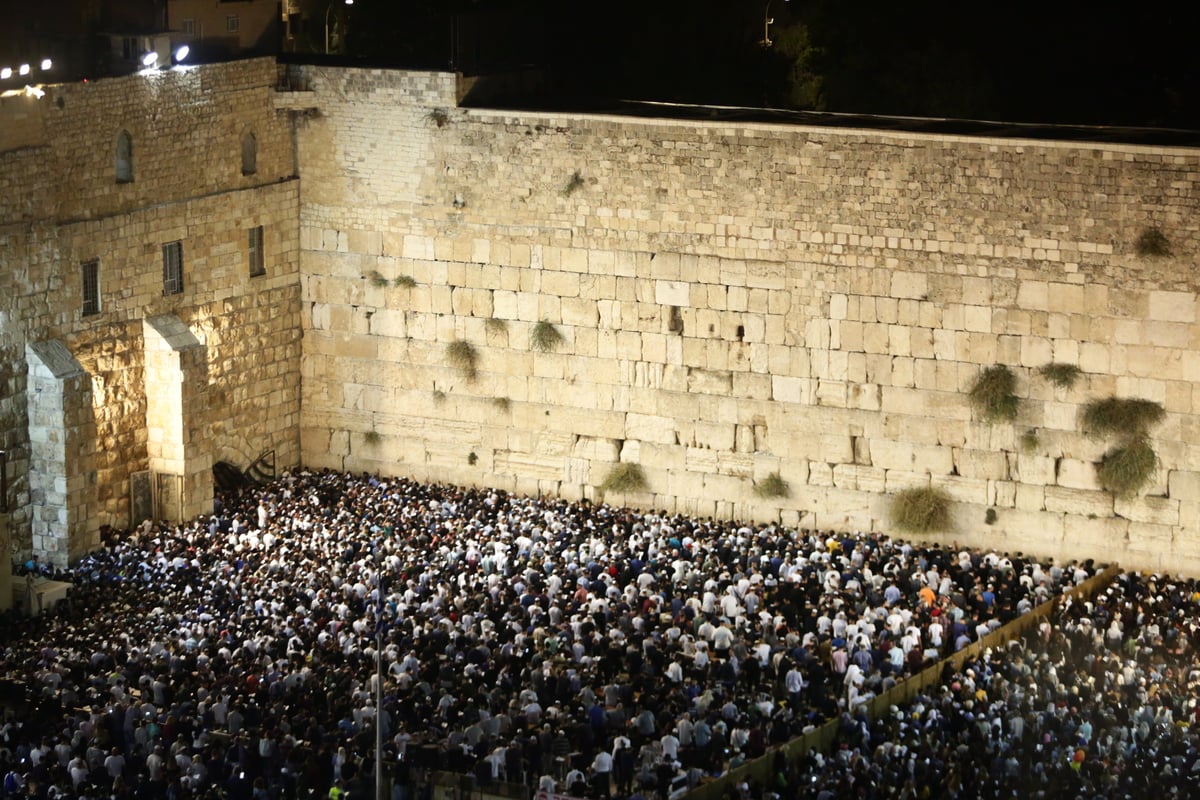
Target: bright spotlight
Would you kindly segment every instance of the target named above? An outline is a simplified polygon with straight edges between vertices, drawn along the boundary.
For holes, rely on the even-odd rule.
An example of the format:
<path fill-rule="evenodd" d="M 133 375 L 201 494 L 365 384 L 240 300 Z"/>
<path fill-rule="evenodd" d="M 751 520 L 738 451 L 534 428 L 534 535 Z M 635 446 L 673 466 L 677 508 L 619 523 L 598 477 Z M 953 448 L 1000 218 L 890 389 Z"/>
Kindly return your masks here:
<path fill-rule="evenodd" d="M 28 75 L 31 71 L 31 68 L 29 64 L 22 64 L 19 68 L 19 75 L 24 76 Z"/>
<path fill-rule="evenodd" d="M 8 67 L 3 67 L 5 68 L 0 69 L 0 80 L 7 80 L 12 76 L 13 72 L 12 68 Z"/>
<path fill-rule="evenodd" d="M 182 62 L 187 58 L 190 52 L 189 45 L 183 44 L 175 51 L 174 58 L 175 62 Z"/>
<path fill-rule="evenodd" d="M 141 64 L 146 67 L 152 67 L 157 63 L 158 57 L 157 52 L 152 51 L 143 56 Z"/>
<path fill-rule="evenodd" d="M 52 61 L 49 57 L 42 60 L 40 66 L 43 71 L 51 70 L 52 66 Z"/>

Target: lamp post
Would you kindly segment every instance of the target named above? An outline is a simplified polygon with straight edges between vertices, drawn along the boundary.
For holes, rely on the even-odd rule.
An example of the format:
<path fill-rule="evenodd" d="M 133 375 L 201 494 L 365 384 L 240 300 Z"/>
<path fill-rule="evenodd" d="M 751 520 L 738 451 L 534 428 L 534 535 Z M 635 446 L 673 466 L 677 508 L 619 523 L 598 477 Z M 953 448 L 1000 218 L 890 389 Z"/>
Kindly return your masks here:
<path fill-rule="evenodd" d="M 773 0 L 767 0 L 764 12 L 764 35 L 759 44 L 764 47 L 771 47 L 773 43 L 769 36 L 769 26 L 774 22 L 773 18 L 769 16 L 769 10 Z M 785 0 L 786 3 L 791 0 Z"/>
<path fill-rule="evenodd" d="M 325 18 L 325 54 L 329 55 L 331 50 L 330 35 L 330 14 L 337 3 L 332 1 L 327 8 Z M 354 0 L 344 0 L 344 4 L 348 6 L 353 5 Z"/>
<path fill-rule="evenodd" d="M 383 696 L 384 681 L 383 658 L 383 649 L 385 633 L 384 612 L 385 605 L 384 576 L 386 565 L 383 549 L 382 536 L 377 545 L 376 557 L 377 571 L 377 600 L 375 642 L 376 656 L 375 737 L 375 800 L 383 800 L 383 715 L 384 711 Z"/>

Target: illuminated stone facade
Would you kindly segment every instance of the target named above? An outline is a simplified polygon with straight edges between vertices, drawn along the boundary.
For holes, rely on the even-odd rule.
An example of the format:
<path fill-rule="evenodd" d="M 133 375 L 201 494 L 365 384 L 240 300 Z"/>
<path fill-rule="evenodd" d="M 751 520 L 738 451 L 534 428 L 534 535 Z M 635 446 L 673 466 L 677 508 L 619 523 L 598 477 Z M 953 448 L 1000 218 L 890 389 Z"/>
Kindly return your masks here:
<path fill-rule="evenodd" d="M 457 107 L 470 85 L 444 73 L 290 67 L 259 60 L 52 91 L 14 132 L 41 142 L 0 152 L 0 185 L 16 186 L 24 204 L 0 192 L 0 236 L 22 269 L 6 271 L 4 347 L 16 358 L 0 399 L 9 445 L 27 453 L 24 343 L 60 340 L 91 376 L 96 423 L 96 521 L 128 525 L 128 474 L 152 467 L 144 320 L 171 315 L 194 336 L 208 379 L 191 400 L 209 435 L 192 425 L 192 466 L 178 473 L 203 505 L 202 463 L 223 459 L 244 465 L 261 451 L 275 448 L 279 462 L 592 498 L 615 463 L 636 462 L 648 479 L 645 491 L 607 498 L 637 506 L 832 528 L 886 528 L 890 494 L 914 485 L 942 486 L 956 501 L 949 540 L 1162 569 L 1200 571 L 1200 396 L 1200 330 L 1192 265 L 1200 248 L 1200 151 L 1125 145 L 1026 141 L 777 125 L 506 112 Z M 1112 445 L 1080 432 L 1082 405 L 1111 395 L 1155 400 L 1168 412 L 1151 437 L 1161 462 L 1151 487 L 1133 500 L 1116 500 L 1097 486 L 1095 465 Z M 981 370 L 999 363 L 1015 372 L 1020 403 L 1015 422 L 979 420 L 966 395 Z M 162 297 L 163 244 L 184 242 L 185 295 Z M 78 266 L 101 258 L 103 310 L 82 317 Z M 124 128 L 134 137 L 135 182 L 113 181 L 113 143 Z M 263 225 L 267 276 L 248 278 L 246 232 Z M 1056 388 L 1036 371 L 1049 362 L 1077 364 L 1084 372 L 1073 388 Z M 1165 235 L 1171 255 L 1138 255 L 1137 239 L 1152 228 Z M 258 142 L 258 172 L 242 176 L 238 148 L 250 131 Z M 790 497 L 762 498 L 753 489 L 775 472 L 789 484 Z M 562 339 L 543 351 L 530 346 L 548 323 Z"/>

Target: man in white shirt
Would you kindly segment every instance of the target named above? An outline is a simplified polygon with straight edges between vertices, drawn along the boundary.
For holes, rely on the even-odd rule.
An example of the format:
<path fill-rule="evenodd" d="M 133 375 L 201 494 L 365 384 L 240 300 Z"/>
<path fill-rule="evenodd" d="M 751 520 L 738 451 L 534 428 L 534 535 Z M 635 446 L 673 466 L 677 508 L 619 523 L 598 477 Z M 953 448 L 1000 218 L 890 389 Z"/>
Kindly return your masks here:
<path fill-rule="evenodd" d="M 591 765 L 592 773 L 592 785 L 597 797 L 606 798 L 610 796 L 610 776 L 613 762 L 612 757 L 606 750 L 600 750 L 595 757 Z"/>

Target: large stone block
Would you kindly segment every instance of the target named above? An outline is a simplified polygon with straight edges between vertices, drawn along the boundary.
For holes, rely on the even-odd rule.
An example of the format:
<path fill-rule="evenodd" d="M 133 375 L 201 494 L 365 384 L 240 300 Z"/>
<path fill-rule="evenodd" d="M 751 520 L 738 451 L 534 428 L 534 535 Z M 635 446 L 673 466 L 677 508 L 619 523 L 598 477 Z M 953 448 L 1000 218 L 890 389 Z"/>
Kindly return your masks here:
<path fill-rule="evenodd" d="M 1045 507 L 1047 511 L 1058 512 L 1078 517 L 1111 517 L 1113 513 L 1113 497 L 1106 492 L 1082 490 L 1055 486 L 1046 486 L 1044 490 L 1045 494 Z"/>
<path fill-rule="evenodd" d="M 1192 323 L 1196 321 L 1196 294 L 1192 292 L 1164 291 L 1159 290 L 1149 292 L 1149 316 L 1151 320 L 1160 321 Z"/>
<path fill-rule="evenodd" d="M 934 488 L 942 489 L 953 501 L 981 505 L 988 505 L 990 500 L 989 489 L 989 482 L 985 479 L 946 475 L 932 475 L 931 484 Z"/>
<path fill-rule="evenodd" d="M 1057 463 L 1057 484 L 1064 487 L 1094 491 L 1098 491 L 1101 489 L 1098 479 L 1095 463 L 1068 458 L 1060 458 Z"/>
<path fill-rule="evenodd" d="M 1008 475 L 1008 464 L 1004 453 L 966 448 L 956 448 L 952 450 L 954 466 L 958 474 L 964 477 L 1000 480 L 1006 479 Z"/>
<path fill-rule="evenodd" d="M 1181 501 L 1172 498 L 1152 496 L 1140 496 L 1129 498 L 1114 498 L 1114 513 L 1118 516 L 1137 523 L 1144 523 L 1162 526 L 1178 526 L 1181 522 Z"/>
<path fill-rule="evenodd" d="M 667 417 L 636 413 L 631 412 L 626 415 L 625 438 L 668 444 L 677 444 L 676 428 L 674 419 Z"/>

